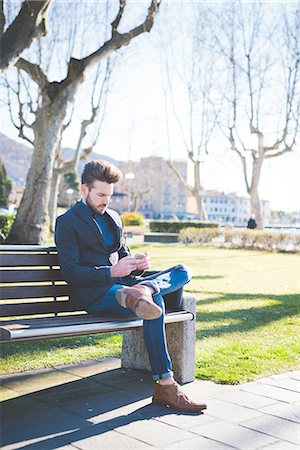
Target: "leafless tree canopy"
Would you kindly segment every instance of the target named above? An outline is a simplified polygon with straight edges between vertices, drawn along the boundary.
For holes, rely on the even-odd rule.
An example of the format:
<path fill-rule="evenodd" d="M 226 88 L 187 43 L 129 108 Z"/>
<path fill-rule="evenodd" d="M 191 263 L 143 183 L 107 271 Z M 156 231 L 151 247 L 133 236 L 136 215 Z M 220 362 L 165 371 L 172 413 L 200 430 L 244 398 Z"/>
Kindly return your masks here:
<path fill-rule="evenodd" d="M 11 111 L 12 119 L 15 113 L 14 123 L 19 129 L 19 134 L 34 145 L 32 164 L 28 174 L 25 191 L 8 240 L 18 243 L 40 243 L 47 239 L 47 225 L 49 214 L 49 203 L 51 192 L 57 192 L 57 182 L 56 177 L 66 170 L 66 166 L 61 162 L 60 151 L 63 133 L 68 128 L 77 93 L 80 87 L 84 86 L 84 81 L 89 79 L 90 97 L 90 115 L 79 107 L 81 122 L 76 155 L 68 165 L 74 167 L 78 161 L 88 126 L 98 117 L 98 128 L 101 121 L 100 103 L 105 110 L 104 94 L 112 65 L 106 64 L 108 57 L 113 57 L 117 50 L 127 46 L 136 37 L 151 30 L 159 7 L 159 1 L 152 0 L 145 15 L 145 5 L 141 5 L 145 16 L 137 26 L 126 22 L 127 5 L 124 0 L 120 0 L 118 9 L 116 3 L 88 2 L 55 2 L 50 12 L 51 33 L 41 40 L 35 42 L 34 46 L 16 62 L 17 73 L 5 79 L 7 85 L 15 84 L 14 94 L 18 96 L 19 112 Z M 36 84 L 35 99 L 30 98 L 32 90 L 26 88 L 27 82 Z M 97 128 L 93 139 L 97 139 Z M 21 83 L 23 77 L 26 83 Z"/>
<path fill-rule="evenodd" d="M 43 36 L 47 33 L 46 18 L 48 8 L 52 0 L 28 0 L 23 2 L 19 12 L 13 21 L 6 28 L 6 22 L 7 22 L 4 10 L 4 1 L 1 0 L 0 5 L 0 70 L 6 69 L 9 65 L 13 65 L 18 59 L 20 54 L 28 47 L 29 47 L 33 39 Z"/>

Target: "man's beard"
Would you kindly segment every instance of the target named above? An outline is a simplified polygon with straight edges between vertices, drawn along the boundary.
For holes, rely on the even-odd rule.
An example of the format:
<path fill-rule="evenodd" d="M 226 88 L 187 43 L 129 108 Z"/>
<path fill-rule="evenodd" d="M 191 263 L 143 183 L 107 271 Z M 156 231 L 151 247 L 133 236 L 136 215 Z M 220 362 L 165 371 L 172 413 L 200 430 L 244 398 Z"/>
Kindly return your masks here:
<path fill-rule="evenodd" d="M 100 210 L 90 201 L 90 197 L 88 193 L 88 196 L 86 198 L 86 203 L 92 211 L 96 214 L 104 214 L 105 211 L 107 207 L 107 205 L 102 205 Z"/>

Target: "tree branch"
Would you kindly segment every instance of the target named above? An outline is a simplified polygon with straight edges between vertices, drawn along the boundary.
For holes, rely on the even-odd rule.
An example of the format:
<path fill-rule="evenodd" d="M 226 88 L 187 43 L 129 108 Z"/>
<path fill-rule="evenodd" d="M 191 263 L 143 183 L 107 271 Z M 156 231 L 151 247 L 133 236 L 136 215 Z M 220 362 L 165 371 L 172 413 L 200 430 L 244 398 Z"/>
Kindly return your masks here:
<path fill-rule="evenodd" d="M 265 155 L 265 159 L 272 158 L 283 155 L 284 154 L 293 150 L 292 149 L 293 146 L 288 146 L 286 147 L 282 150 L 278 152 L 273 154 Z"/>
<path fill-rule="evenodd" d="M 158 12 L 160 3 L 156 0 L 152 0 L 145 20 L 142 24 L 130 30 L 129 32 L 121 34 L 115 28 L 111 39 L 95 52 L 81 60 L 82 71 L 86 70 L 86 68 L 99 61 L 110 54 L 111 52 L 116 50 L 124 46 L 129 44 L 132 39 L 145 32 L 150 32 L 151 29 L 154 23 L 154 18 Z M 121 6 L 120 4 L 120 9 L 114 22 L 113 23 L 119 24 L 121 16 L 119 20 Z M 122 7 L 124 10 L 125 1 Z"/>
<path fill-rule="evenodd" d="M 117 31 L 117 29 L 119 25 L 123 15 L 124 9 L 126 4 L 126 0 L 120 0 L 119 3 L 119 10 L 116 17 L 112 23 L 111 22 L 112 30 L 112 35 L 114 35 Z"/>
<path fill-rule="evenodd" d="M 1 0 L 0 3 L 0 39 L 2 36 L 4 31 L 5 25 L 5 18 L 3 6 L 3 0 Z"/>
<path fill-rule="evenodd" d="M 18 15 L 2 36 L 0 40 L 0 47 L 1 51 L 0 60 L 0 70 L 4 70 L 10 65 L 15 64 L 20 54 L 28 47 L 29 47 L 33 39 L 38 37 L 47 33 L 46 24 L 46 16 L 47 10 L 52 0 L 27 0 L 23 2 Z M 0 14 L 1 18 L 1 26 L 4 27 L 3 19 L 4 21 L 3 8 Z"/>
<path fill-rule="evenodd" d="M 35 83 L 39 86 L 40 90 L 43 90 L 45 86 L 49 83 L 47 77 L 42 70 L 37 64 L 30 63 L 30 62 L 22 58 L 19 58 L 15 65 L 16 65 L 17 68 L 22 70 L 26 72 Z"/>
<path fill-rule="evenodd" d="M 230 128 L 230 133 L 228 137 L 232 151 L 236 152 L 240 158 L 242 163 L 244 179 L 246 186 L 247 191 L 249 194 L 250 188 L 247 175 L 247 164 L 246 159 L 236 146 L 235 140 L 233 134 L 233 130 L 234 129 Z"/>
<path fill-rule="evenodd" d="M 185 187 L 185 188 L 191 192 L 193 192 L 193 187 L 188 184 L 185 178 L 183 178 L 181 174 L 179 172 L 176 167 L 171 160 L 168 160 L 167 163 L 168 165 L 175 174 L 177 177 Z"/>

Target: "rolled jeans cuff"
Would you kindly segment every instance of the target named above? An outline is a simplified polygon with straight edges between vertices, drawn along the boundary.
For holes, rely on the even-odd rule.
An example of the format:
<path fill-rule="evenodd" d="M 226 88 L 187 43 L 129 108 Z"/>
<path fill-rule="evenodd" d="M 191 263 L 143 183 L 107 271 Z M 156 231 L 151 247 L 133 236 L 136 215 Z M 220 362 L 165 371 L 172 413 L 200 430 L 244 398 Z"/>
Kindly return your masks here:
<path fill-rule="evenodd" d="M 144 285 L 150 287 L 154 289 L 154 293 L 151 295 L 156 295 L 160 293 L 160 289 L 158 285 L 155 281 L 149 280 L 148 281 L 144 281 L 137 283 L 140 285 Z"/>
<path fill-rule="evenodd" d="M 157 375 L 156 374 L 152 375 L 152 379 L 153 381 L 157 381 L 161 379 L 165 379 L 170 378 L 174 376 L 174 373 L 171 371 L 161 374 Z"/>

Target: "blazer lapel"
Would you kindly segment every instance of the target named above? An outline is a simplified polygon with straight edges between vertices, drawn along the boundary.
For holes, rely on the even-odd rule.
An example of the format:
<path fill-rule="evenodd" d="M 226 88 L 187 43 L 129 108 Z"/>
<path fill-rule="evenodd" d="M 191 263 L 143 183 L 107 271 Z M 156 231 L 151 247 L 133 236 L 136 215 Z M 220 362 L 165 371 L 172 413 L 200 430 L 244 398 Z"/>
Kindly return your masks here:
<path fill-rule="evenodd" d="M 107 248 L 105 242 L 103 238 L 102 231 L 95 220 L 92 215 L 86 207 L 79 201 L 74 205 L 73 209 L 75 214 L 77 215 L 88 224 L 92 232 L 96 234 L 97 237 L 101 243 L 101 245 Z"/>

